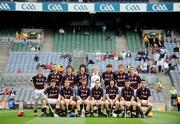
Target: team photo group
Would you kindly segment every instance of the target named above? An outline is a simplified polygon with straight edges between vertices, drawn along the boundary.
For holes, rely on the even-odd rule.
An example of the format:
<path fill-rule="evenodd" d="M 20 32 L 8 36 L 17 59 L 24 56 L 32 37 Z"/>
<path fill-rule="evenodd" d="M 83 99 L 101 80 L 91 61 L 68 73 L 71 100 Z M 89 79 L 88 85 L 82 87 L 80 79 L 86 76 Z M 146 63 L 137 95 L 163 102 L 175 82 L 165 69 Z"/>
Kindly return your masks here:
<path fill-rule="evenodd" d="M 137 71 L 134 67 L 130 67 L 127 69 L 125 65 L 118 65 L 118 72 L 113 72 L 114 67 L 110 64 L 106 65 L 106 70 L 101 74 L 100 74 L 97 66 L 93 68 L 91 73 L 87 73 L 86 66 L 82 64 L 79 67 L 79 71 L 75 74 L 72 66 L 67 66 L 65 73 L 59 73 L 55 66 L 47 77 L 43 75 L 43 68 L 38 67 L 37 71 L 37 75 L 33 76 L 31 80 L 28 81 L 30 85 L 34 88 L 34 116 L 39 116 L 46 117 L 50 116 L 50 112 L 54 117 L 129 117 L 134 118 L 138 117 L 143 118 L 147 117 L 151 111 L 152 107 L 151 94 L 150 90 L 147 86 L 148 82 L 138 75 Z M 41 108 L 42 114 L 38 115 L 38 103 L 41 99 Z M 141 110 L 145 106 L 145 111 Z"/>

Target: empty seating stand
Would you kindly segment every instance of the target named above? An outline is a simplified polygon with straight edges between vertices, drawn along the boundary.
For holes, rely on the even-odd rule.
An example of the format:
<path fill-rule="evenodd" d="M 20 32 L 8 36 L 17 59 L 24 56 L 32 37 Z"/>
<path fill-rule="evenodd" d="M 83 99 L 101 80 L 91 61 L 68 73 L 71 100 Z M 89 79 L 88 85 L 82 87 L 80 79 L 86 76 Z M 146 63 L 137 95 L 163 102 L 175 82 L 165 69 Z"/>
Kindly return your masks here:
<path fill-rule="evenodd" d="M 92 52 L 99 51 L 103 52 L 112 51 L 116 50 L 115 43 L 115 36 L 113 31 L 108 34 L 102 32 L 94 29 L 89 29 L 85 28 L 80 30 L 82 31 L 80 33 L 73 34 L 72 31 L 68 30 L 64 33 L 66 34 L 60 34 L 57 32 L 55 33 L 54 42 L 54 51 L 57 52 L 68 51 L 79 50 L 83 50 L 86 52 Z M 86 35 L 85 32 L 89 31 L 89 35 Z M 107 39 L 107 35 L 111 36 L 110 37 L 110 39 Z"/>
<path fill-rule="evenodd" d="M 40 53 L 38 54 L 39 58 L 39 60 L 40 61 L 36 62 L 33 60 L 35 55 L 35 53 L 29 52 L 11 52 L 11 53 L 8 60 L 6 67 L 5 72 L 10 73 L 15 73 L 20 69 L 21 72 L 24 73 L 34 73 L 36 72 L 36 68 L 38 63 L 43 64 L 50 64 L 52 62 L 54 64 L 61 64 L 64 68 L 68 65 L 69 61 L 68 59 L 60 58 L 61 53 Z"/>

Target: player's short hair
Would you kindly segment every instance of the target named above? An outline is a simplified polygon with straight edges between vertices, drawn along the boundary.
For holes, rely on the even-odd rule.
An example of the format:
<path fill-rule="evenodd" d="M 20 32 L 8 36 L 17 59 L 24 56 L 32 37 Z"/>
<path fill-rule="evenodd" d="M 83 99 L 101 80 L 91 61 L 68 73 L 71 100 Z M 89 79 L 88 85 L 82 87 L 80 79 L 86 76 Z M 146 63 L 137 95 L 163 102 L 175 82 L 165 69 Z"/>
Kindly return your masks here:
<path fill-rule="evenodd" d="M 73 67 L 70 65 L 69 64 L 66 68 L 66 70 L 69 68 L 73 69 L 71 70 L 74 71 Z"/>
<path fill-rule="evenodd" d="M 108 64 L 107 63 L 106 68 L 112 68 L 112 64 Z"/>
<path fill-rule="evenodd" d="M 86 67 L 86 65 L 85 64 L 81 64 L 79 67 L 79 71 L 81 68 L 85 68 L 85 72 L 87 70 Z"/>
<path fill-rule="evenodd" d="M 114 78 L 110 78 L 109 80 L 109 84 L 111 80 L 112 82 L 113 80 L 114 84 L 116 84 L 116 80 Z"/>
<path fill-rule="evenodd" d="M 144 83 L 142 82 L 146 83 L 147 81 L 145 79 L 141 79 L 141 83 Z"/>
<path fill-rule="evenodd" d="M 119 68 L 124 67 L 124 66 L 125 65 L 121 64 L 117 67 Z"/>
<path fill-rule="evenodd" d="M 132 65 L 129 70 L 135 70 L 135 69 Z"/>
<path fill-rule="evenodd" d="M 50 83 L 55 82 L 57 81 L 55 79 L 51 79 Z"/>
<path fill-rule="evenodd" d="M 126 77 L 125 82 L 129 82 L 130 81 L 128 77 L 127 79 Z"/>

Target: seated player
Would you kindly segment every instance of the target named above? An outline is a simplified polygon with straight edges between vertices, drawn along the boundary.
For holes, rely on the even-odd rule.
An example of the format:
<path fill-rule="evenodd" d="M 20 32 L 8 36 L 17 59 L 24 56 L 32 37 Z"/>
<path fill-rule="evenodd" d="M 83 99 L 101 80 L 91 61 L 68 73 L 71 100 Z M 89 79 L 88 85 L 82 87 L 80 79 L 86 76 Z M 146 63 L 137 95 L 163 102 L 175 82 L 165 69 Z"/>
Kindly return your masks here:
<path fill-rule="evenodd" d="M 110 110 L 112 113 L 112 108 L 115 104 L 115 109 L 114 113 L 118 114 L 117 113 L 118 109 L 119 109 L 120 103 L 118 99 L 119 95 L 118 94 L 118 88 L 119 87 L 115 86 L 115 80 L 113 79 L 111 79 L 109 80 L 110 84 L 109 82 L 110 85 L 106 87 L 106 96 L 105 105 L 108 116 L 110 116 Z"/>
<path fill-rule="evenodd" d="M 60 109 L 60 88 L 58 87 L 56 87 L 56 80 L 54 79 L 53 78 L 50 82 L 50 86 L 45 89 L 44 94 L 44 98 L 42 104 L 42 110 L 43 114 L 42 116 L 46 117 L 47 115 L 46 108 L 47 108 L 46 106 L 48 102 L 50 105 L 54 104 L 52 105 L 56 105 L 56 111 L 54 112 L 58 112 Z"/>
<path fill-rule="evenodd" d="M 104 99 L 103 96 L 103 90 L 100 86 L 100 80 L 97 79 L 95 82 L 95 86 L 91 89 L 91 114 L 92 116 L 95 111 L 95 107 L 94 109 L 95 105 L 98 109 L 98 114 L 99 116 L 103 116 L 104 103 L 103 100 Z"/>
<path fill-rule="evenodd" d="M 61 90 L 61 102 L 60 100 L 61 109 L 64 117 L 66 115 L 69 109 L 69 106 L 71 106 L 72 110 L 73 113 L 74 111 L 74 109 L 76 104 L 74 100 L 73 99 L 73 90 L 70 86 L 70 81 L 69 80 L 65 80 L 64 82 L 64 86 Z"/>
<path fill-rule="evenodd" d="M 89 114 L 90 106 L 90 89 L 91 88 L 87 87 L 87 81 L 88 80 L 85 79 L 81 80 L 82 87 L 81 85 L 78 90 L 77 103 L 76 105 L 79 117 L 81 115 L 81 111 L 80 107 L 81 109 L 80 105 L 84 105 L 85 104 L 86 105 L 86 109 L 84 110 L 86 110 L 85 115 Z"/>
<path fill-rule="evenodd" d="M 140 107 L 148 107 L 147 111 L 146 111 L 145 115 L 146 117 L 151 110 L 152 108 L 151 98 L 151 94 L 150 89 L 146 87 L 146 82 L 145 80 L 141 80 L 140 87 L 140 89 L 139 87 L 136 94 L 137 100 L 137 105 L 138 103 L 137 111 L 140 112 L 142 118 L 143 116 L 144 118 L 144 115 L 142 111 L 142 108 Z"/>
<path fill-rule="evenodd" d="M 134 99 L 134 90 L 131 86 L 130 88 L 130 82 L 127 78 L 125 81 L 125 87 L 122 89 L 121 94 L 121 99 L 123 102 L 125 109 L 129 108 L 131 112 L 131 117 L 133 117 L 134 113 L 133 115 L 132 112 L 134 112 L 136 110 L 136 106 L 137 104 Z"/>

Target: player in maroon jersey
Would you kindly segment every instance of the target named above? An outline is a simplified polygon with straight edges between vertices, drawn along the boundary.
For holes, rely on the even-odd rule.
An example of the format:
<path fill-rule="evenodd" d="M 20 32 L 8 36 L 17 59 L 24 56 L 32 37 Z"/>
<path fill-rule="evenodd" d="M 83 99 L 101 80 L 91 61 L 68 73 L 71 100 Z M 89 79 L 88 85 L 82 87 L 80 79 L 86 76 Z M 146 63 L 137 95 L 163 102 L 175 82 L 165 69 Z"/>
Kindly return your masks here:
<path fill-rule="evenodd" d="M 69 86 L 72 88 L 75 88 L 73 87 L 77 85 L 76 82 L 76 78 L 74 74 L 73 73 L 73 67 L 70 65 L 69 64 L 66 68 L 66 73 L 63 77 L 63 84 L 65 80 L 68 80 L 70 84 Z"/>
<path fill-rule="evenodd" d="M 66 79 L 64 82 L 64 86 L 61 90 L 61 101 L 60 102 L 62 113 L 67 113 L 66 107 L 67 109 L 68 107 L 68 111 L 70 106 L 71 106 L 72 110 L 73 111 L 74 111 L 76 103 L 73 99 L 73 88 L 70 87 L 69 84 L 70 86 L 70 81 Z"/>
<path fill-rule="evenodd" d="M 56 86 L 56 80 L 54 79 L 53 78 L 50 82 L 50 86 L 45 89 L 44 94 L 45 95 L 42 103 L 42 108 L 43 116 L 47 116 L 46 107 L 47 109 L 47 102 L 50 104 L 56 105 L 56 112 L 60 111 L 60 88 Z"/>
<path fill-rule="evenodd" d="M 125 109 L 128 108 L 129 108 L 131 112 L 131 116 L 132 118 L 134 114 L 135 116 L 134 111 L 135 113 L 137 103 L 135 102 L 134 95 L 134 90 L 131 86 L 130 88 L 130 82 L 127 78 L 125 82 L 125 87 L 122 89 L 121 94 L 121 99 L 123 102 Z"/>
<path fill-rule="evenodd" d="M 115 77 L 115 75 L 112 71 L 112 64 L 108 64 L 107 66 L 106 64 L 106 71 L 102 73 L 102 75 L 104 82 L 105 87 L 109 85 L 109 81 L 110 79 Z"/>
<path fill-rule="evenodd" d="M 91 89 L 91 113 L 92 115 L 94 111 L 95 113 L 94 109 L 95 105 L 98 109 L 98 113 L 100 117 L 101 116 L 103 115 L 104 105 L 103 99 L 104 99 L 103 89 L 100 87 L 100 80 L 97 79 L 95 82 L 95 86 Z"/>
<path fill-rule="evenodd" d="M 135 68 L 134 67 L 130 67 L 130 73 L 129 73 L 127 78 L 128 78 L 130 82 L 130 85 L 133 89 L 134 87 L 135 93 L 141 81 L 141 79 L 139 75 L 135 74 Z"/>
<path fill-rule="evenodd" d="M 84 79 L 82 81 L 82 87 L 81 85 L 78 89 L 78 98 L 76 106 L 77 106 L 78 115 L 79 115 L 80 117 L 81 113 L 80 105 L 85 104 L 86 106 L 86 113 L 84 114 L 89 114 L 90 108 L 90 89 L 87 85 L 87 81 L 88 80 Z"/>
<path fill-rule="evenodd" d="M 54 66 L 53 68 L 53 72 L 48 75 L 47 82 L 49 82 L 53 79 L 57 80 L 56 81 L 56 86 L 61 87 L 62 79 L 62 75 L 58 72 L 56 67 Z"/>
<path fill-rule="evenodd" d="M 88 82 L 89 76 L 89 75 L 86 70 L 86 65 L 82 64 L 79 66 L 79 72 L 76 76 L 76 81 L 78 86 L 81 86 L 83 78 L 84 80 L 85 78 Z M 88 85 L 88 84 L 89 83 L 85 84 Z"/>
<path fill-rule="evenodd" d="M 138 110 L 136 111 L 140 111 L 141 115 L 141 117 L 144 117 L 142 110 L 141 106 L 142 107 L 148 107 L 147 112 L 146 110 L 145 116 L 147 116 L 152 109 L 151 95 L 151 91 L 150 90 L 146 85 L 147 82 L 145 80 L 141 80 L 140 86 L 137 90 L 136 95 L 138 104 L 138 108 L 137 106 Z"/>
<path fill-rule="evenodd" d="M 44 92 L 44 88 L 46 87 L 46 77 L 44 76 L 42 71 L 44 70 L 40 67 L 38 67 L 37 74 L 38 75 L 33 76 L 31 80 L 28 81 L 28 82 L 34 89 L 34 116 L 37 116 L 37 109 L 38 101 L 41 97 L 42 99 L 42 92 Z"/>
<path fill-rule="evenodd" d="M 121 64 L 121 65 L 118 66 L 118 70 L 119 70 L 115 75 L 115 80 L 116 80 L 119 91 L 123 90 L 122 89 L 125 85 L 125 79 L 126 79 L 128 74 L 124 71 L 126 71 L 126 67 L 125 66 Z"/>
<path fill-rule="evenodd" d="M 119 87 L 115 86 L 115 80 L 113 79 L 108 80 L 110 81 L 110 85 L 106 87 L 106 97 L 105 104 L 106 110 L 109 116 L 110 116 L 110 111 L 112 111 L 112 108 L 115 104 L 115 109 L 114 113 L 118 114 L 117 113 L 119 109 L 120 103 L 119 99 L 118 101 L 119 95 L 118 88 Z"/>

